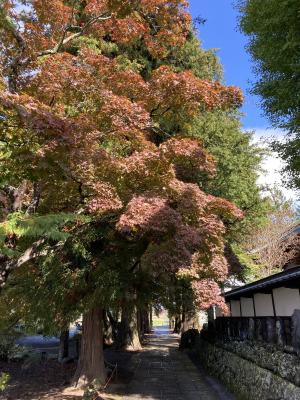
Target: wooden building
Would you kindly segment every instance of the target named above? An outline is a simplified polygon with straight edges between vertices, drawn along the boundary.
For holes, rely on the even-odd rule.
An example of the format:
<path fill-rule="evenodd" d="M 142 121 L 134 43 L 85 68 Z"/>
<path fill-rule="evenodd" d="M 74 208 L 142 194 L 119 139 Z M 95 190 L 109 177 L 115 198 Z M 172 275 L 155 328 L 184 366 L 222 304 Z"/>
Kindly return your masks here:
<path fill-rule="evenodd" d="M 298 266 L 260 280 L 232 290 L 224 294 L 226 302 L 229 306 L 231 317 L 291 317 L 296 309 L 300 310 L 300 267 Z"/>

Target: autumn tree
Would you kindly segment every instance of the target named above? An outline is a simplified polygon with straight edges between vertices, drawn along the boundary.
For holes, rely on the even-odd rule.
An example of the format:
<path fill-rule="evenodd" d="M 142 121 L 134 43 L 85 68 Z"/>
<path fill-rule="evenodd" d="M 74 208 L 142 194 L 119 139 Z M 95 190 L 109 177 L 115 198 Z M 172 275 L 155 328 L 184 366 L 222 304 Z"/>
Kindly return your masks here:
<path fill-rule="evenodd" d="M 199 184 L 207 193 L 225 198 L 233 202 L 245 212 L 245 218 L 241 221 L 232 222 L 227 233 L 227 239 L 231 242 L 239 242 L 241 237 L 249 233 L 251 229 L 262 223 L 268 211 L 268 202 L 263 194 L 263 188 L 258 185 L 257 181 L 265 151 L 252 140 L 253 133 L 243 131 L 240 119 L 240 115 L 234 106 L 222 110 L 218 109 L 211 111 L 201 109 L 195 118 L 182 128 L 189 137 L 202 141 L 204 147 L 214 158 L 216 162 L 216 172 L 213 180 L 207 179 L 203 176 L 199 180 Z M 203 50 L 201 41 L 197 37 L 198 32 L 193 28 L 183 46 L 173 48 L 167 58 L 162 60 L 157 57 L 154 62 L 158 65 L 162 62 L 173 67 L 177 71 L 190 70 L 197 78 L 222 81 L 224 79 L 221 65 L 215 50 Z M 147 72 L 150 67 L 145 59 L 140 56 L 139 61 L 143 65 L 147 66 Z M 133 51 L 129 46 L 125 49 L 128 57 L 133 57 Z M 173 130 L 165 125 L 164 134 L 172 134 Z"/>
<path fill-rule="evenodd" d="M 138 283 L 144 279 L 150 291 L 159 279 L 169 284 L 178 274 L 189 281 L 199 307 L 206 308 L 213 304 L 223 305 L 218 284 L 227 277 L 228 268 L 224 253 L 225 222 L 243 217 L 242 212 L 228 201 L 205 193 L 199 186 L 201 178 L 215 174 L 215 162 L 197 139 L 189 138 L 188 125 L 199 113 L 238 108 L 243 100 L 239 89 L 224 86 L 219 82 L 195 76 L 191 70 L 178 70 L 165 62 L 175 48 L 184 46 L 191 31 L 191 20 L 185 0 L 164 0 L 114 1 L 104 0 L 47 2 L 35 0 L 20 4 L 2 1 L 1 56 L 4 86 L 0 96 L 1 120 L 1 167 L 4 173 L 1 195 L 3 221 L 1 225 L 2 249 L 1 278 L 5 291 L 15 287 L 10 296 L 16 301 L 21 298 L 26 314 L 40 315 L 41 306 L 50 311 L 51 320 L 62 327 L 77 314 L 83 313 L 83 337 L 76 378 L 78 382 L 106 381 L 103 353 L 103 310 L 107 304 L 119 303 L 128 296 L 134 307 Z M 129 47 L 144 51 L 153 62 L 150 69 L 127 57 L 119 56 L 117 49 Z"/>

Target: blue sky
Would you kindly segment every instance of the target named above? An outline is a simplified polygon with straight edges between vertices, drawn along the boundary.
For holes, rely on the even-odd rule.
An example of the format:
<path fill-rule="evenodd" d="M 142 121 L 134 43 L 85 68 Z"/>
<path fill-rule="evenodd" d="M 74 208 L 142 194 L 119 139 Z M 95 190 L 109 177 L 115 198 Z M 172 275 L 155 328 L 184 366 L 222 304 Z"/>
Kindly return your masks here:
<path fill-rule="evenodd" d="M 215 48 L 219 49 L 218 53 L 224 70 L 226 84 L 240 86 L 246 96 L 244 106 L 242 111 L 246 114 L 243 120 L 244 128 L 253 128 L 264 129 L 270 126 L 268 121 L 263 115 L 258 98 L 248 93 L 251 86 L 251 79 L 253 82 L 253 64 L 248 53 L 246 51 L 245 46 L 247 42 L 247 38 L 238 31 L 237 24 L 237 19 L 238 13 L 234 8 L 231 0 L 190 0 L 190 9 L 194 18 L 199 15 L 208 21 L 199 27 L 199 35 L 204 48 Z"/>

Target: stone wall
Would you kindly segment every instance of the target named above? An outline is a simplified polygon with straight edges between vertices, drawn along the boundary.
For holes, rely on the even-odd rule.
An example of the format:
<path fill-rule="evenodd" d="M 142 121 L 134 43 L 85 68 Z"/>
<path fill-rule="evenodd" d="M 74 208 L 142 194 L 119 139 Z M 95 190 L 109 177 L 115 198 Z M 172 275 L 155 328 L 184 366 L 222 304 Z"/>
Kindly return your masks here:
<path fill-rule="evenodd" d="M 204 366 L 209 372 L 220 380 L 236 395 L 238 400 L 300 400 L 300 361 L 297 355 L 285 353 L 274 346 L 252 342 L 210 343 L 202 339 L 197 347 L 197 351 Z"/>

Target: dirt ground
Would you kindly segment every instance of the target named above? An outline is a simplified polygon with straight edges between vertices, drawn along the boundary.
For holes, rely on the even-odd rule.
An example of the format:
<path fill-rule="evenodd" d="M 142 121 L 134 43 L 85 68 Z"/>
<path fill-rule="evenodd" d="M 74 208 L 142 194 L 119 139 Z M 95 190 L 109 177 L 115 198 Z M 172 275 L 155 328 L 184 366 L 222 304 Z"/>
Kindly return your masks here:
<path fill-rule="evenodd" d="M 2 393 L 0 393 L 0 400 L 81 400 L 82 392 L 77 390 L 73 396 L 73 391 L 69 390 L 76 367 L 76 362 L 68 364 L 61 364 L 54 360 L 42 360 L 28 365 L 22 362 L 0 362 L 0 372 L 8 373 L 10 377 L 8 388 Z M 130 361 L 133 353 L 127 352 L 117 352 L 109 350 L 105 352 L 105 357 L 108 362 L 112 364 L 118 363 L 118 379 L 113 383 L 125 383 L 129 381 L 133 374 L 130 367 Z"/>
<path fill-rule="evenodd" d="M 12 362 L 8 363 L 0 362 L 0 371 L 10 374 L 10 379 L 8 387 L 6 391 L 0 395 L 0 400 L 40 400 L 44 399 L 51 400 L 74 400 L 69 397 L 63 397 L 62 392 L 65 387 L 69 386 L 76 367 L 75 363 L 62 365 L 55 361 L 43 361 L 27 366 L 25 364 L 18 362 Z"/>

